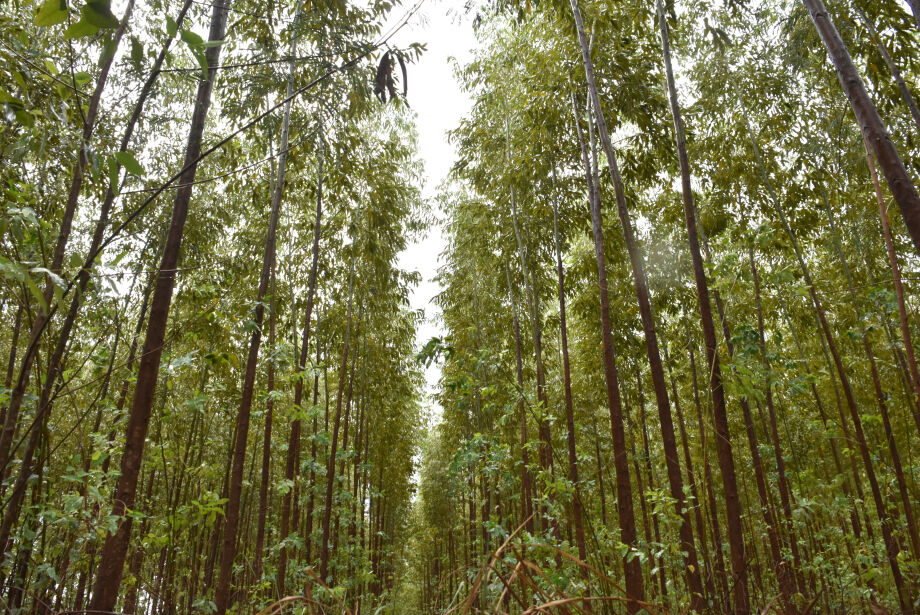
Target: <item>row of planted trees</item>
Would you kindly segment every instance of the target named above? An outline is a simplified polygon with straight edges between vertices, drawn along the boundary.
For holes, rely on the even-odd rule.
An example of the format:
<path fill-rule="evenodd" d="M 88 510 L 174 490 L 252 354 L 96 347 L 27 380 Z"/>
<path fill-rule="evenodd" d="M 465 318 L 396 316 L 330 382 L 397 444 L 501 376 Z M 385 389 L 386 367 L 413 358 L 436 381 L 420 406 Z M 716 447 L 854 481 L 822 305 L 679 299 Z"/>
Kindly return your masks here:
<path fill-rule="evenodd" d="M 403 564 L 413 467 L 422 416 L 413 341 L 419 316 L 408 308 L 408 293 L 417 275 L 399 268 L 397 256 L 427 223 L 420 206 L 420 172 L 413 128 L 400 101 L 386 108 L 371 100 L 372 61 L 397 30 L 381 33 L 396 4 L 201 2 L 50 2 L 1 8 L 0 153 L 4 188 L 0 349 L 5 365 L 0 401 L 0 609 L 12 613 L 91 612 L 164 613 L 251 611 L 290 595 L 304 608 L 340 603 L 355 611 L 387 605 Z"/>
<path fill-rule="evenodd" d="M 920 606 L 920 544 L 917 512 L 920 481 L 920 382 L 913 344 L 920 328 L 916 306 L 918 114 L 912 96 L 918 51 L 918 23 L 900 2 L 714 2 L 573 2 L 501 5 L 478 27 L 482 50 L 458 74 L 473 99 L 472 110 L 451 135 L 460 153 L 444 195 L 448 240 L 439 299 L 447 335 L 426 347 L 428 359 L 442 362 L 442 421 L 425 442 L 408 578 L 419 612 L 704 612 L 915 612 Z"/>

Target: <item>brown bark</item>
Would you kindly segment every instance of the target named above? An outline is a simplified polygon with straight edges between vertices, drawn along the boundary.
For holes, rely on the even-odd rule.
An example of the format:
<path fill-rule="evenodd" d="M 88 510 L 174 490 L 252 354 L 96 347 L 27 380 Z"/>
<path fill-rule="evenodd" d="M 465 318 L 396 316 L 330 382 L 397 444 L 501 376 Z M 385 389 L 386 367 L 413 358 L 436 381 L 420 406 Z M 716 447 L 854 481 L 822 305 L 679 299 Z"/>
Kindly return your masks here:
<path fill-rule="evenodd" d="M 841 84 L 850 102 L 858 123 L 886 179 L 893 197 L 899 208 L 916 250 L 920 253 L 920 197 L 906 169 L 874 104 L 869 95 L 844 43 L 834 25 L 822 0 L 802 0 L 809 13 L 835 67 Z"/>
<path fill-rule="evenodd" d="M 209 106 L 221 47 L 216 46 L 207 48 L 205 53 L 209 68 L 207 78 L 199 82 L 186 151 L 184 171 L 179 179 L 179 185 L 173 207 L 173 214 L 151 306 L 151 311 L 137 379 L 120 474 L 114 500 L 112 514 L 120 517 L 134 505 L 138 478 L 157 379 L 185 223 L 201 146 L 202 136 Z M 113 611 L 121 581 L 131 528 L 130 518 L 120 520 L 116 533 L 107 538 L 102 550 L 100 563 L 90 608 L 99 611 Z M 229 0 L 216 0 L 213 8 L 209 39 L 213 41 L 223 40 Z"/>
<path fill-rule="evenodd" d="M 751 611 L 747 593 L 746 570 L 747 565 L 741 520 L 741 510 L 733 457 L 716 335 L 708 287 L 697 235 L 695 205 L 692 193 L 691 176 L 682 119 L 671 62 L 667 21 L 660 0 L 658 1 L 658 13 L 670 106 L 674 123 L 676 144 L 681 174 L 681 182 L 686 226 L 701 318 L 713 405 L 714 421 L 717 435 L 716 446 L 723 479 L 734 585 L 733 607 L 736 613 L 741 614 Z"/>
<path fill-rule="evenodd" d="M 303 385 L 309 348 L 312 313 L 314 305 L 318 269 L 319 247 L 323 199 L 323 151 L 320 143 L 317 180 L 317 193 L 311 266 L 309 278 L 305 318 L 294 392 L 294 407 L 298 412 L 302 412 Z M 298 415 L 292 422 L 286 461 L 285 479 L 292 482 L 296 481 L 299 458 L 302 422 Z M 292 504 L 291 499 L 291 490 L 283 496 L 280 527 L 280 537 L 283 542 L 288 535 Z M 286 596 L 285 590 L 287 565 L 287 550 L 283 547 L 279 557 L 278 578 L 279 596 Z M 311 459 L 315 459 L 315 441 L 312 447 L 313 455 Z M 310 507 L 312 512 L 312 491 L 311 491 Z M 314 474 L 311 470 L 311 489 Z M 312 518 L 308 522 L 312 531 Z M 314 418 L 314 432 L 316 427 Z"/>
<path fill-rule="evenodd" d="M 637 556 L 637 537 L 633 501 L 632 487 L 630 483 L 622 403 L 612 334 L 607 281 L 606 260 L 598 188 L 582 134 L 576 100 L 572 93 L 572 103 L 576 129 L 588 186 L 594 245 L 597 264 L 604 367 L 610 418 L 617 492 L 617 505 L 621 541 L 629 550 L 624 556 L 625 587 L 628 613 L 637 613 L 641 607 L 638 602 L 646 600 L 641 565 Z M 572 6 L 581 39 L 585 39 L 583 27 L 576 0 L 572 0 Z M 582 40 L 583 50 L 587 48 L 586 40 Z M 586 54 L 586 65 L 590 60 Z M 589 78 L 593 82 L 593 72 Z"/>
<path fill-rule="evenodd" d="M 328 577 L 329 547 L 331 519 L 334 505 L 334 495 L 337 449 L 342 410 L 344 388 L 346 382 L 352 319 L 354 272 L 354 255 L 351 259 L 349 276 L 347 310 L 347 317 L 339 375 L 337 385 L 336 409 L 333 419 L 333 428 L 326 475 L 326 489 L 323 519 L 320 558 L 320 578 L 327 583 Z"/>
<path fill-rule="evenodd" d="M 681 550 L 684 555 L 684 574 L 691 596 L 691 609 L 698 611 L 705 606 L 692 528 L 684 503 L 683 481 L 666 384 L 660 354 L 656 329 L 646 277 L 644 258 L 635 235 L 616 158 L 614 154 L 595 81 L 593 66 L 588 45 L 577 6 L 577 0 L 572 0 L 573 12 L 577 12 L 576 22 L 593 110 L 600 139 L 608 164 L 608 168 L 615 192 L 617 209 L 630 262 L 644 335 L 661 430 L 661 435 L 671 496 L 675 501 L 675 509 L 681 520 L 679 531 Z M 740 614 L 747 610 L 738 608 Z"/>
<path fill-rule="evenodd" d="M 919 434 L 920 432 L 920 375 L 912 341 L 901 275 L 888 218 L 888 213 L 873 159 L 867 146 L 867 160 L 872 178 L 879 207 L 879 215 L 898 306 L 900 330 L 905 349 L 906 361 L 909 369 L 911 384 L 914 394 L 912 408 L 912 414 Z"/>
<path fill-rule="evenodd" d="M 268 509 L 268 490 L 270 479 L 272 425 L 274 406 L 275 371 L 274 358 L 269 358 L 267 382 L 267 398 L 266 405 L 259 491 L 259 504 L 253 574 L 254 580 L 258 583 L 262 576 L 263 562 L 263 552 L 266 521 Z M 268 344 L 270 352 L 274 353 L 275 341 L 275 319 L 274 298 L 273 296 L 271 312 L 269 316 L 269 337 Z"/>
<path fill-rule="evenodd" d="M 527 424 L 527 420 L 525 408 L 523 370 L 520 329 L 519 316 L 508 264 L 505 262 L 505 270 L 509 291 L 509 296 L 512 308 L 515 345 L 515 353 L 517 384 L 518 408 L 521 424 L 521 456 L 522 460 L 521 479 L 521 521 L 526 522 L 528 531 L 532 533 L 534 528 L 533 513 L 532 488 L 529 473 L 529 462 Z"/>
<path fill-rule="evenodd" d="M 311 450 L 310 454 L 311 466 L 304 535 L 305 539 L 305 559 L 308 564 L 312 565 L 313 530 L 314 518 L 314 510 L 316 483 L 316 474 L 315 470 L 317 453 L 316 445 L 317 427 L 317 417 L 314 415 L 312 422 Z M 313 395 L 313 406 L 316 407 L 318 403 L 319 387 L 319 373 L 314 374 Z M 318 365 L 321 361 L 320 346 L 317 340 L 316 347 L 316 361 Z M 317 320 L 319 321 L 320 318 L 319 314 Z"/>
<path fill-rule="evenodd" d="M 567 440 L 569 477 L 573 485 L 574 495 L 572 502 L 572 513 L 574 522 L 576 543 L 580 559 L 587 562 L 587 553 L 583 523 L 583 514 L 577 464 L 576 438 L 571 383 L 571 375 L 568 345 L 568 336 L 566 318 L 565 285 L 559 230 L 558 207 L 554 204 L 553 212 L 554 226 L 554 237 L 558 283 L 558 294 L 560 314 L 560 326 L 561 346 L 563 362 L 563 374 L 567 432 Z"/>

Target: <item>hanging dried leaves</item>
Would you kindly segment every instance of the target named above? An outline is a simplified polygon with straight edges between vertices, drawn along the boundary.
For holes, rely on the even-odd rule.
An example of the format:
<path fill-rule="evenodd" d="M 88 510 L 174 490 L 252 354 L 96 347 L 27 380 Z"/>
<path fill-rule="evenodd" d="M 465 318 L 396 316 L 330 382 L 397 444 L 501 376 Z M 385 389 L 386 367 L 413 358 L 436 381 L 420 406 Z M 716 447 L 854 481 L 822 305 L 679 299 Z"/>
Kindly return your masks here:
<path fill-rule="evenodd" d="M 389 100 L 393 102 L 397 97 L 393 75 L 394 62 L 392 57 L 395 56 L 399 63 L 402 75 L 403 91 L 402 96 L 406 98 L 407 92 L 407 69 L 401 53 L 388 51 L 387 50 L 381 58 L 377 68 L 374 84 L 374 93 L 381 102 L 386 103 L 389 95 Z"/>

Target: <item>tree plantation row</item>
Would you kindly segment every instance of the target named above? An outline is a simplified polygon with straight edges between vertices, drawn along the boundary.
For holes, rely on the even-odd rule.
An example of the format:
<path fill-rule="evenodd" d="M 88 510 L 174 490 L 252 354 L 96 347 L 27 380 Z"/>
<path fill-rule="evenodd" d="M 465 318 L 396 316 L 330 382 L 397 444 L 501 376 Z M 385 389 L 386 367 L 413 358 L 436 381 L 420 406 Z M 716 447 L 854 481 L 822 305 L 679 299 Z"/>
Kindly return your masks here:
<path fill-rule="evenodd" d="M 9 613 L 444 613 L 914 613 L 920 606 L 920 379 L 915 352 L 920 254 L 920 112 L 913 97 L 920 59 L 920 5 L 894 0 L 499 1 L 452 6 L 333 0 L 255 3 L 248 0 L 39 0 L 0 8 L 0 154 L 3 164 L 0 416 L 0 608 Z M 424 49 L 406 26 L 423 10 L 460 12 L 479 42 L 471 61 L 454 69 L 472 107 L 448 137 L 458 153 L 450 174 L 427 202 L 407 79 Z M 436 301 L 443 335 L 416 343 L 423 314 L 409 306 L 420 276 L 399 259 L 410 244 L 432 231 L 440 215 L 445 238 Z M 435 411 L 424 393 L 423 369 L 439 366 Z"/>
<path fill-rule="evenodd" d="M 573 2 L 504 7 L 479 25 L 480 50 L 457 74 L 473 101 L 471 111 L 451 134 L 459 154 L 443 196 L 447 243 L 439 298 L 446 335 L 426 345 L 423 357 L 441 362 L 443 419 L 425 441 L 409 554 L 421 612 L 559 613 L 787 613 L 914 612 L 920 608 L 917 448 L 920 443 L 920 386 L 913 343 L 917 338 L 917 148 L 920 125 L 913 94 L 920 16 L 898 2 Z"/>

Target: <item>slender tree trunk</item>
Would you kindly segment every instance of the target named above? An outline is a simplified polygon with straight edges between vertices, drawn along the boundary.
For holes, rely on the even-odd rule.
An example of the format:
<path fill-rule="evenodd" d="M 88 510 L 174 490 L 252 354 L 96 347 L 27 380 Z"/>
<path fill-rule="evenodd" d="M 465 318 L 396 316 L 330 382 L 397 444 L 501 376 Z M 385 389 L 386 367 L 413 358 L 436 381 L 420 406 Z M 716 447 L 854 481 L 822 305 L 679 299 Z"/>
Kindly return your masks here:
<path fill-rule="evenodd" d="M 88 154 L 92 146 L 91 141 L 96 125 L 101 97 L 106 84 L 118 44 L 127 28 L 135 3 L 131 0 L 113 38 L 113 51 L 103 59 L 99 75 L 85 115 L 77 159 L 72 175 L 68 196 L 64 209 L 49 271 L 57 275 L 61 274 L 67 247 L 83 184 L 84 172 L 89 160 Z M 41 336 L 51 317 L 51 312 L 40 307 L 31 327 L 29 342 L 24 352 L 15 386 L 11 392 L 0 437 L 0 472 L 5 469 L 13 454 L 12 446 L 20 409 L 29 383 L 31 372 Z M 44 292 L 44 303 L 50 308 L 55 283 L 49 279 Z"/>
<path fill-rule="evenodd" d="M 740 505 L 733 457 L 716 335 L 707 282 L 697 233 L 689 163 L 681 114 L 671 62 L 668 26 L 662 5 L 658 0 L 658 15 L 670 105 L 675 129 L 675 136 L 681 175 L 681 181 L 685 218 L 703 331 L 717 437 L 716 446 L 723 478 L 734 581 L 733 609 L 740 615 L 751 611 L 746 586 L 746 559 Z M 623 200 L 622 189 L 618 189 L 618 200 Z M 702 603 L 697 602 L 695 608 L 702 607 Z M 613 158 L 612 149 L 609 156 Z"/>
<path fill-rule="evenodd" d="M 183 233 L 200 150 L 203 132 L 215 80 L 221 45 L 207 48 L 205 54 L 209 68 L 206 79 L 199 82 L 184 163 L 185 170 L 181 175 L 173 208 L 173 214 L 151 306 L 151 313 L 137 379 L 120 474 L 114 500 L 112 514 L 118 517 L 123 517 L 126 510 L 133 508 L 152 402 L 156 386 Z M 90 608 L 97 611 L 113 611 L 121 581 L 131 528 L 131 518 L 121 518 L 115 533 L 107 538 L 102 550 L 100 563 Z M 213 8 L 209 41 L 223 41 L 229 0 L 216 0 Z"/>
<path fill-rule="evenodd" d="M 10 352 L 4 384 L 4 388 L 10 389 L 15 369 L 18 347 L 18 341 L 22 323 L 22 320 L 25 309 L 24 303 L 20 303 L 17 309 L 10 343 Z M 2 419 L 0 419 L 0 426 L 5 420 L 5 416 L 6 408 L 4 408 Z"/>
<path fill-rule="evenodd" d="M 920 375 L 912 341 L 901 275 L 888 218 L 888 213 L 873 159 L 866 144 L 867 154 L 867 160 L 872 178 L 879 207 L 879 214 L 895 291 L 898 307 L 900 330 L 905 349 L 906 358 L 909 369 L 912 388 L 914 392 L 912 408 L 912 413 L 919 435 L 920 433 Z"/>
<path fill-rule="evenodd" d="M 640 426 L 643 446 L 643 457 L 648 479 L 648 488 L 650 492 L 656 490 L 656 481 L 652 461 L 645 408 L 645 401 L 640 372 L 637 366 L 635 372 L 636 376 Z M 667 597 L 667 578 L 663 559 L 659 556 L 654 564 L 657 568 L 660 587 L 660 594 L 663 600 Z M 654 534 L 654 543 L 648 540 L 651 549 L 657 544 L 662 544 L 658 516 L 653 510 L 651 514 L 652 527 Z M 645 506 L 645 497 L 641 500 Z M 637 467 L 637 474 L 640 472 Z"/>
<path fill-rule="evenodd" d="M 328 581 L 330 526 L 334 503 L 334 495 L 337 449 L 342 410 L 343 394 L 346 380 L 352 320 L 354 271 L 354 258 L 352 254 L 349 275 L 347 310 L 347 317 L 337 389 L 336 408 L 333 420 L 333 429 L 327 466 L 325 503 L 322 526 L 322 533 L 320 559 L 320 576 L 324 583 Z"/>
<path fill-rule="evenodd" d="M 310 478 L 304 535 L 306 547 L 305 552 L 305 559 L 308 565 L 312 565 L 313 559 L 312 559 L 314 512 L 316 483 L 316 474 L 315 470 L 317 453 L 316 441 L 317 431 L 317 417 L 314 415 L 312 422 L 311 452 L 310 455 L 311 465 Z M 314 376 L 313 395 L 313 406 L 316 407 L 318 403 L 319 385 L 319 376 L 318 371 Z M 316 348 L 316 360 L 318 366 L 321 362 L 320 346 L 317 339 Z M 319 314 L 317 320 L 319 321 L 320 318 Z"/>
<path fill-rule="evenodd" d="M 146 553 L 142 544 L 138 544 L 132 556 L 129 566 L 130 575 L 134 580 L 126 594 L 123 608 L 125 613 L 129 615 L 133 615 L 137 609 L 138 597 L 141 581 L 140 574 Z M 149 509 L 150 504 L 156 469 L 152 469 L 147 479 L 146 491 L 144 500 Z M 150 517 L 145 516 L 141 523 L 140 535 L 145 535 Z"/>
<path fill-rule="evenodd" d="M 73 219 L 79 199 L 86 161 L 85 148 L 89 148 L 89 140 L 93 132 L 101 96 L 115 54 L 111 53 L 106 61 L 99 75 L 94 93 L 89 103 L 81 148 L 74 173 L 51 268 L 56 273 L 60 273 Z M 30 340 L 22 359 L 16 387 L 12 392 L 9 406 L 3 414 L 0 436 L 0 476 L 6 466 L 12 453 L 11 448 L 23 396 L 29 381 L 34 355 L 38 348 L 38 341 L 50 317 L 40 310 L 30 329 Z M 173 39 L 169 37 L 164 43 L 141 90 L 131 116 L 126 124 L 119 151 L 127 151 L 135 129 Z M 108 223 L 108 217 L 118 187 L 109 185 L 100 212 L 88 257 L 78 274 L 77 289 L 74 299 L 76 301 L 85 288 L 89 270 L 96 258 L 102 240 L 101 236 Z M 115 45 L 119 43 L 126 29 L 134 4 L 132 0 L 114 37 Z M 15 339 L 18 339 L 18 320 L 7 378 L 7 389 L 11 382 L 16 348 Z M 186 0 L 176 19 L 178 25 L 182 24 L 193 0 Z M 53 293 L 53 285 L 49 282 L 45 292 L 46 303 L 50 301 Z M 116 169 L 121 170 L 120 164 L 116 163 Z"/>
<path fill-rule="evenodd" d="M 545 372 L 542 354 L 542 318 L 535 275 L 530 270 L 527 264 L 527 247 L 523 239 L 518 218 L 519 217 L 515 188 L 511 186 L 510 194 L 512 209 L 512 219 L 518 250 L 522 273 L 530 296 L 528 304 L 530 310 L 537 382 L 537 398 L 540 408 L 538 423 L 538 430 L 540 438 L 540 463 L 543 470 L 549 473 L 553 473 L 553 464 L 551 438 L 549 422 L 546 417 L 548 410 L 548 401 L 546 393 Z M 546 523 L 547 510 L 541 506 L 540 514 L 541 524 Z M 550 500 L 554 495 L 550 494 Z"/>
<path fill-rule="evenodd" d="M 758 338 L 765 381 L 764 385 L 770 433 L 777 471 L 777 482 L 785 523 L 785 532 L 780 534 L 793 556 L 795 570 L 789 570 L 787 562 L 781 561 L 783 575 L 792 575 L 801 591 L 805 593 L 805 585 L 800 572 L 802 566 L 795 532 L 791 506 L 790 489 L 788 485 L 777 423 L 772 391 L 772 380 L 767 353 L 764 329 L 764 319 L 761 299 L 760 280 L 754 254 L 753 246 L 749 246 L 749 256 L 754 286 L 754 295 L 758 326 Z M 783 596 L 788 600 L 789 596 Z"/>
<path fill-rule="evenodd" d="M 529 462 L 527 424 L 527 420 L 525 407 L 523 369 L 519 318 L 516 300 L 510 274 L 510 269 L 506 261 L 505 270 L 509 292 L 509 296 L 512 308 L 515 345 L 516 372 L 518 389 L 517 395 L 518 399 L 518 408 L 521 424 L 521 456 L 522 460 L 521 479 L 521 520 L 527 524 L 527 530 L 532 533 L 534 528 L 532 516 L 533 510 L 532 490 L 529 472 Z"/>
<path fill-rule="evenodd" d="M 719 520 L 717 501 L 714 493 L 711 467 L 709 457 L 705 425 L 700 397 L 695 356 L 692 341 L 689 341 L 688 347 L 692 385 L 697 419 L 697 426 L 700 437 L 700 445 L 703 459 L 704 475 L 704 484 L 709 505 L 711 526 L 715 556 L 715 570 L 720 586 L 720 601 L 724 609 L 728 611 L 730 600 L 729 580 L 724 563 L 722 548 L 722 538 Z"/>
<path fill-rule="evenodd" d="M 612 332 L 607 282 L 606 259 L 600 209 L 599 186 L 595 184 L 595 177 L 582 134 L 576 100 L 573 92 L 572 103 L 576 129 L 587 180 L 596 259 L 597 263 L 604 367 L 610 418 L 617 491 L 617 506 L 621 540 L 628 550 L 624 555 L 624 567 L 627 610 L 630 614 L 638 612 L 645 597 L 641 565 L 636 552 L 638 546 L 634 512 L 632 488 L 629 477 L 627 450 L 625 438 L 625 428 Z M 576 0 L 571 0 L 581 40 L 585 38 Z M 587 47 L 584 40 L 583 48 Z"/>
<path fill-rule="evenodd" d="M 741 405 L 749 448 L 751 453 L 752 463 L 759 500 L 767 531 L 771 556 L 776 574 L 780 592 L 780 599 L 785 608 L 795 613 L 795 608 L 790 598 L 795 593 L 794 578 L 788 564 L 783 557 L 780 542 L 780 535 L 772 504 L 770 502 L 767 484 L 754 423 L 749 403 L 745 400 Z"/>
<path fill-rule="evenodd" d="M 874 39 L 877 47 L 901 93 L 903 99 L 910 112 L 916 126 L 920 129 L 920 111 L 914 98 L 903 78 L 899 68 L 892 59 L 885 46 L 874 25 L 862 10 L 857 7 L 854 7 L 855 12 L 869 31 L 870 36 Z M 908 1 L 920 6 L 920 0 L 908 0 Z"/>
<path fill-rule="evenodd" d="M 667 390 L 647 283 L 644 259 L 635 236 L 616 159 L 612 147 L 595 82 L 593 66 L 588 45 L 576 0 L 572 0 L 573 11 L 576 15 L 576 22 L 592 105 L 601 142 L 607 159 L 609 172 L 615 191 L 617 208 L 630 261 L 655 394 L 671 496 L 675 501 L 676 512 L 681 519 L 679 531 L 684 562 L 684 573 L 691 595 L 691 610 L 698 611 L 703 609 L 705 605 L 692 528 L 684 503 L 683 481 Z M 747 611 L 739 608 L 739 614 Z"/>
<path fill-rule="evenodd" d="M 831 209 L 825 197 L 824 203 L 834 240 L 834 244 L 846 277 L 850 297 L 855 311 L 864 352 L 868 361 L 877 403 L 882 420 L 887 443 L 905 516 L 908 536 L 910 540 L 911 550 L 915 558 L 920 557 L 920 541 L 909 494 L 903 466 L 894 436 L 886 401 L 887 397 L 881 385 L 881 380 L 868 334 L 863 324 L 863 314 L 859 306 L 851 271 L 845 257 Z"/>
<path fill-rule="evenodd" d="M 901 573 L 898 555 L 900 549 L 893 534 L 893 522 L 884 501 L 874 467 L 874 462 L 863 430 L 859 407 L 845 366 L 838 349 L 836 341 L 826 317 L 824 309 L 803 254 L 778 198 L 773 189 L 752 130 L 745 113 L 744 118 L 757 161 L 764 179 L 772 206 L 792 246 L 810 296 L 814 310 L 840 381 L 853 424 L 855 439 L 871 489 L 886 548 L 886 553 L 902 611 L 909 612 L 911 602 L 908 589 Z"/>
<path fill-rule="evenodd" d="M 274 405 L 275 373 L 274 356 L 269 359 L 268 370 L 267 395 L 259 493 L 259 505 L 253 576 L 256 583 L 261 579 L 263 567 L 263 552 L 268 505 L 268 490 L 270 479 L 272 424 Z M 269 321 L 269 339 L 268 344 L 270 353 L 274 354 L 275 344 L 275 321 L 274 296 L 275 292 L 273 288 Z"/>
<path fill-rule="evenodd" d="M 311 268 L 309 277 L 306 309 L 298 367 L 298 374 L 295 380 L 294 399 L 294 408 L 302 412 L 303 387 L 307 358 L 309 354 L 310 329 L 315 296 L 318 269 L 319 247 L 321 228 L 323 189 L 323 163 L 324 157 L 321 139 L 318 157 L 316 209 L 315 213 Z M 292 482 L 296 481 L 299 457 L 302 422 L 299 416 L 292 421 L 285 472 L 285 479 Z M 285 540 L 288 535 L 292 504 L 290 491 L 283 496 L 280 525 L 280 539 Z M 279 559 L 278 578 L 279 595 L 286 596 L 287 549 L 282 547 Z M 312 518 L 308 522 L 310 529 L 307 540 L 312 532 Z M 313 457 L 315 461 L 315 441 L 312 446 Z M 311 485 L 315 473 L 311 470 Z M 312 515 L 312 491 L 310 505 Z"/>
<path fill-rule="evenodd" d="M 225 517 L 225 526 L 219 576 L 215 593 L 216 615 L 224 615 L 230 604 L 230 587 L 233 564 L 237 548 L 237 531 L 239 522 L 240 504 L 252 401 L 264 318 L 264 298 L 268 291 L 275 267 L 276 238 L 281 202 L 284 194 L 290 119 L 293 92 L 294 62 L 290 61 L 285 105 L 282 122 L 275 189 L 272 197 L 270 217 L 267 230 L 263 260 L 253 319 L 255 325 L 251 336 L 245 370 L 240 406 L 237 418 L 237 433 Z"/>
<path fill-rule="evenodd" d="M 558 283 L 558 294 L 560 314 L 560 329 L 563 364 L 564 388 L 566 415 L 569 476 L 574 488 L 574 496 L 572 500 L 572 512 L 574 519 L 576 541 L 579 557 L 583 562 L 587 561 L 587 553 L 583 523 L 583 514 L 578 474 L 574 412 L 572 398 L 570 362 L 569 357 L 566 312 L 564 270 L 563 265 L 559 233 L 558 206 L 554 203 L 553 211 L 554 225 L 554 237 Z"/>
<path fill-rule="evenodd" d="M 822 0 L 802 0 L 809 13 L 835 67 L 841 84 L 850 102 L 858 123 L 884 175 L 913 241 L 915 249 L 920 253 L 920 197 L 888 133 L 875 105 L 872 101 L 843 41 L 834 25 Z"/>
<path fill-rule="evenodd" d="M 693 467 L 688 441 L 684 416 L 677 389 L 676 382 L 672 369 L 666 340 L 662 345 L 665 365 L 674 401 L 681 441 L 681 446 L 687 471 L 687 475 L 692 501 L 691 505 L 694 512 L 694 520 L 702 553 L 705 570 L 704 582 L 707 596 L 713 599 L 717 596 L 712 576 L 712 565 L 706 539 L 706 526 L 702 517 L 702 503 L 699 497 L 697 487 L 697 479 Z"/>

